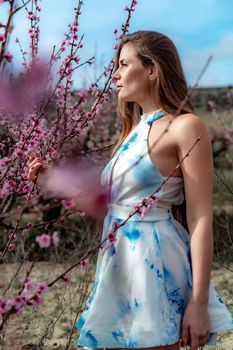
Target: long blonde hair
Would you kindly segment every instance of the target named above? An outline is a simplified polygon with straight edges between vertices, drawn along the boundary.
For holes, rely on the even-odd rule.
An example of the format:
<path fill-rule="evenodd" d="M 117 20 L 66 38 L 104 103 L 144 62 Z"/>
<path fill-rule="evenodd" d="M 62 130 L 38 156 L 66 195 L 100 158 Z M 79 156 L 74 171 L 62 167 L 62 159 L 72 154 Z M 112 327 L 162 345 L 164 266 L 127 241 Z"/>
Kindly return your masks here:
<path fill-rule="evenodd" d="M 126 43 L 132 43 L 136 49 L 137 53 L 137 56 L 145 67 L 152 64 L 156 64 L 158 69 L 158 77 L 155 79 L 150 92 L 152 97 L 158 106 L 168 113 L 175 113 L 187 94 L 188 90 L 187 84 L 184 75 L 179 56 L 176 48 L 172 41 L 166 35 L 153 31 L 138 31 L 131 34 L 125 35 L 121 41 L 116 54 L 115 61 L 114 72 L 119 68 L 119 58 L 121 50 Z M 118 100 L 118 113 L 122 127 L 119 139 L 113 151 L 113 155 L 132 129 L 133 126 L 139 121 L 142 110 L 140 106 L 135 102 L 126 102 Z M 188 100 L 180 113 L 189 113 L 194 111 L 191 102 Z"/>

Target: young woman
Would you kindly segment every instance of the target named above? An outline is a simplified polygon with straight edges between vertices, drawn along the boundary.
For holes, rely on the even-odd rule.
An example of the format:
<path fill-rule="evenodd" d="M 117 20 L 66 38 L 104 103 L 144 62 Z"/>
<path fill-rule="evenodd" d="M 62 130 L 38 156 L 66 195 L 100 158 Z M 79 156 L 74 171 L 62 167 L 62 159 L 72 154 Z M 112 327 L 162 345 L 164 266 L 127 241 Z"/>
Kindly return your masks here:
<path fill-rule="evenodd" d="M 213 168 L 211 144 L 204 124 L 194 113 L 190 100 L 184 104 L 178 116 L 176 112 L 187 95 L 187 86 L 178 54 L 174 45 L 168 37 L 160 33 L 149 31 L 138 31 L 123 38 L 117 53 L 115 72 L 113 78 L 118 89 L 119 113 L 122 124 L 122 132 L 112 158 L 104 170 L 102 176 L 102 183 L 110 192 L 110 201 L 104 222 L 102 239 L 109 238 L 108 234 L 117 224 L 121 224 L 134 210 L 135 204 L 139 204 L 158 189 L 153 205 L 142 220 L 140 212 L 134 215 L 116 231 L 116 238 L 111 243 L 107 242 L 108 248 L 100 250 L 97 263 L 96 280 L 85 309 L 80 318 L 77 325 L 80 330 L 78 345 L 95 348 L 146 348 L 175 350 L 180 349 L 180 345 L 190 345 L 192 350 L 204 345 L 214 343 L 216 332 L 233 328 L 231 315 L 210 282 L 210 277 L 213 249 L 212 224 L 212 198 Z M 30 162 L 29 176 L 32 180 L 41 164 L 37 158 Z M 173 215 L 175 206 L 183 216 L 187 229 L 179 223 Z"/>

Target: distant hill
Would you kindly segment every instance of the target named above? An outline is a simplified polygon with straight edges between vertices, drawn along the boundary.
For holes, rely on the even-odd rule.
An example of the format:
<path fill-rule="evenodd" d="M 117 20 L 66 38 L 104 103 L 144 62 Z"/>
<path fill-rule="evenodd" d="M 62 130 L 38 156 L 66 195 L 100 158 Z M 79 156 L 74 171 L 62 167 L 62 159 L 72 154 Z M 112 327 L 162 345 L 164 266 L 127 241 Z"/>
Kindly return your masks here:
<path fill-rule="evenodd" d="M 219 108 L 223 108 L 227 105 L 229 105 L 229 97 L 228 95 L 231 89 L 232 92 L 233 86 L 229 86 L 227 87 L 200 87 L 195 89 L 192 94 L 192 101 L 195 108 L 202 108 L 208 110 L 210 109 L 208 105 L 208 101 L 212 101 L 216 102 L 216 103 Z"/>

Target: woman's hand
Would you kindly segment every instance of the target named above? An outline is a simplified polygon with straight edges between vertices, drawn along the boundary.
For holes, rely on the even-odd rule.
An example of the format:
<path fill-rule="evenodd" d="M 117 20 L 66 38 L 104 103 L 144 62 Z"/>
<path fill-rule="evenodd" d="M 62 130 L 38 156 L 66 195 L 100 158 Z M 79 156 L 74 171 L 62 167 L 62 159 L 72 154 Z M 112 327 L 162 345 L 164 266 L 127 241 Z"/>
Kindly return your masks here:
<path fill-rule="evenodd" d="M 191 300 L 188 305 L 185 311 L 182 323 L 181 346 L 187 345 L 191 346 L 191 350 L 197 350 L 199 346 L 204 346 L 209 336 L 210 328 L 207 304 L 199 303 L 195 301 Z"/>
<path fill-rule="evenodd" d="M 32 154 L 29 158 L 28 167 L 29 167 L 28 178 L 34 183 L 39 186 L 42 186 L 44 182 L 44 179 L 49 169 L 50 171 L 51 167 L 52 166 L 45 163 L 39 158 L 38 158 L 33 155 Z"/>

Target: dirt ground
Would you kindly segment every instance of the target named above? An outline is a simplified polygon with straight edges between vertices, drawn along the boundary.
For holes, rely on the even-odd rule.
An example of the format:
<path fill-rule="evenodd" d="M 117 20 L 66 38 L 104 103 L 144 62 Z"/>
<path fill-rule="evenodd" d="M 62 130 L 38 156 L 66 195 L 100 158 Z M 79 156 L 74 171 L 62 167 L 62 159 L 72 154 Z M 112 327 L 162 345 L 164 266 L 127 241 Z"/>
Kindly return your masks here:
<path fill-rule="evenodd" d="M 33 310 L 31 307 L 27 306 L 21 315 L 12 315 L 4 331 L 0 335 L 0 350 L 30 350 L 34 349 L 57 350 L 77 350 L 76 341 L 78 334 L 75 324 L 78 316 L 78 312 L 82 307 L 90 289 L 93 279 L 94 267 L 86 271 L 79 269 L 75 269 L 69 276 L 70 281 L 65 288 L 62 280 L 58 282 L 46 293 L 44 302 L 37 310 Z M 233 265 L 230 271 L 214 263 L 212 273 L 212 282 L 227 306 L 233 313 Z M 38 262 L 34 268 L 31 276 L 34 281 L 51 281 L 62 272 L 66 269 L 66 264 L 52 264 L 44 262 Z M 204 349 L 225 350 L 233 350 L 233 331 L 227 332 L 219 333 L 217 345 L 211 348 L 207 347 Z M 17 268 L 16 264 L 5 264 L 0 266 L 0 282 L 10 280 Z M 23 268 L 21 272 L 21 277 L 16 279 L 12 285 L 11 293 L 14 293 L 19 287 L 19 281 L 28 269 L 29 262 Z M 1 296 L 4 288 L 0 289 Z"/>

